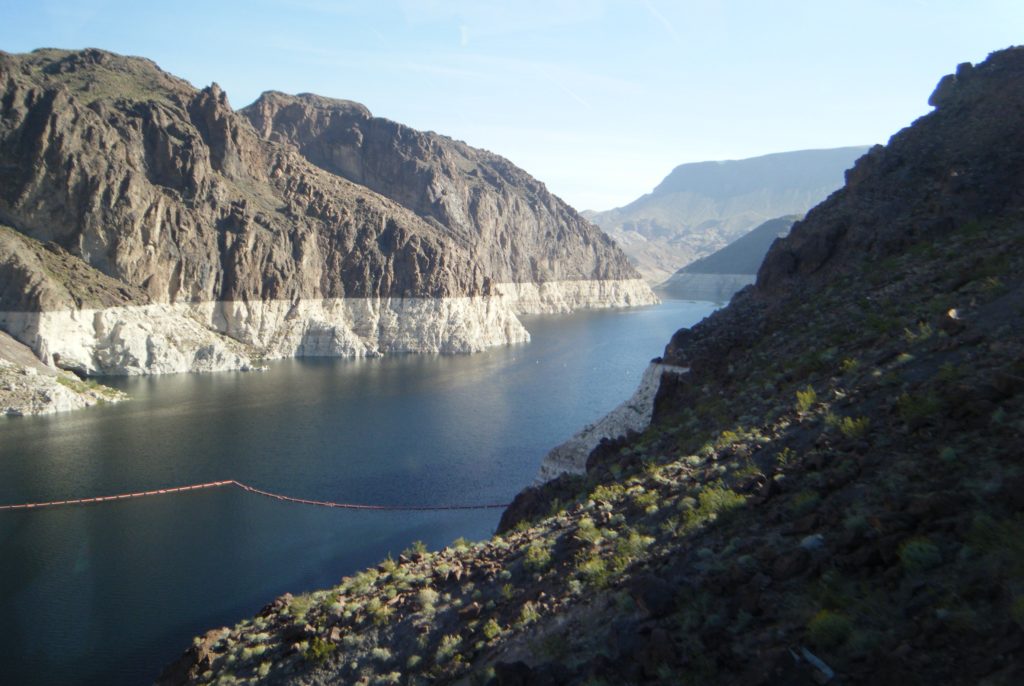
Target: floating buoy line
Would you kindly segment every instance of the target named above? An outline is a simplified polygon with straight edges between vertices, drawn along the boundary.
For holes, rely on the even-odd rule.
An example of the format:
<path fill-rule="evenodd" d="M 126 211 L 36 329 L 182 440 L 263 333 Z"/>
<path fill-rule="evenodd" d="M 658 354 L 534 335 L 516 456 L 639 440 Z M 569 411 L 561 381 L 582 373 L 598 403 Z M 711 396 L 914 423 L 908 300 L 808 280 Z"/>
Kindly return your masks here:
<path fill-rule="evenodd" d="M 0 505 L 0 511 L 29 510 L 66 506 L 92 504 L 179 493 L 207 489 L 227 487 L 236 487 L 246 492 L 274 499 L 280 501 L 312 506 L 340 509 L 383 511 L 431 511 L 476 510 L 506 508 L 508 504 L 437 505 L 429 506 L 364 504 L 324 501 L 298 498 L 262 490 L 236 480 L 224 480 L 167 488 L 106 496 L 28 503 Z"/>

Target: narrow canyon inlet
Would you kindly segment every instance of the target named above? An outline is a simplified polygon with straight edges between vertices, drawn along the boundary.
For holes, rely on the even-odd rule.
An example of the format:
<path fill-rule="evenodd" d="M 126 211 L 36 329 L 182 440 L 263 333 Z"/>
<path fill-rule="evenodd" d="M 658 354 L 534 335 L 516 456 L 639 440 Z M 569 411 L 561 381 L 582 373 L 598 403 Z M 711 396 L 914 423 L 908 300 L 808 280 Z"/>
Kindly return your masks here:
<path fill-rule="evenodd" d="M 658 307 L 524 318 L 533 341 L 466 356 L 407 355 L 366 360 L 306 359 L 276 362 L 264 373 L 195 374 L 108 380 L 133 400 L 55 416 L 12 419 L 0 423 L 0 504 L 105 495 L 229 479 L 300 498 L 364 503 L 414 505 L 506 503 L 533 480 L 544 453 L 630 396 L 644 369 L 676 329 L 700 321 L 715 305 L 669 300 Z M 0 671 L 6 684 L 147 683 L 197 634 L 253 614 L 276 595 L 317 589 L 421 541 L 434 550 L 460 537 L 479 539 L 492 534 L 502 510 L 427 512 L 367 512 L 326 509 L 278 502 L 234 489 L 219 489 L 84 506 L 0 513 L 0 621 L 5 628 L 0 653 Z"/>

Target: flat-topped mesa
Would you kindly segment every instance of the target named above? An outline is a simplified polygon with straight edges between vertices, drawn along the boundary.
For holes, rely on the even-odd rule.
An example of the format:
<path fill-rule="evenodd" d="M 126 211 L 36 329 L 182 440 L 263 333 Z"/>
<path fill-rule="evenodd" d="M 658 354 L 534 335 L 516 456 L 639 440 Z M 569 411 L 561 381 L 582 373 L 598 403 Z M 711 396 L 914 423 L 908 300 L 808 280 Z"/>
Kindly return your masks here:
<path fill-rule="evenodd" d="M 53 245 L 130 291 L 116 312 L 105 301 L 99 311 L 72 300 L 60 304 L 15 295 L 30 281 L 46 282 L 52 276 L 8 269 L 0 291 L 5 293 L 3 327 L 50 362 L 56 354 L 86 373 L 146 373 L 245 366 L 250 356 L 373 355 L 393 351 L 465 352 L 529 339 L 515 312 L 648 304 L 656 301 L 614 244 L 536 181 L 506 161 L 441 137 L 373 118 L 359 105 L 310 96 L 265 95 L 243 115 L 234 111 L 217 83 L 199 90 L 145 60 L 91 49 L 82 51 L 41 50 L 25 55 L 0 54 L 0 220 L 28 239 Z M 234 353 L 211 365 L 187 353 L 174 364 L 155 364 L 135 353 L 123 364 L 118 354 L 98 355 L 97 341 L 126 316 L 141 326 L 159 308 L 159 344 L 140 328 L 135 352 L 173 344 L 174 329 L 198 327 Z M 366 145 L 334 143 L 348 136 Z M 302 109 L 285 116 L 286 102 Z"/>

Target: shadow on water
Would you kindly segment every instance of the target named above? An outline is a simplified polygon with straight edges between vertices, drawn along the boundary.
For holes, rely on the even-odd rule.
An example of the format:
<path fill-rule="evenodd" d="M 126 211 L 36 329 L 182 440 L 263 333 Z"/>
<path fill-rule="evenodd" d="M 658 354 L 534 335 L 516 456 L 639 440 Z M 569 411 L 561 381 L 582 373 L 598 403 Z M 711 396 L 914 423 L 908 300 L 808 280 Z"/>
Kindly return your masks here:
<path fill-rule="evenodd" d="M 507 502 L 533 479 L 543 453 L 629 396 L 649 359 L 659 354 L 676 327 L 692 324 L 713 310 L 709 304 L 669 302 L 655 308 L 527 319 L 533 342 L 468 356 L 399 356 L 369 360 L 304 359 L 275 362 L 268 372 L 113 379 L 134 398 L 129 402 L 62 415 L 0 422 L 0 502 L 11 503 L 109 494 L 228 479 L 298 497 L 336 501 L 422 505 Z M 483 539 L 496 527 L 501 510 L 458 512 L 354 512 L 285 504 L 230 488 L 44 511 L 0 513 L 0 673 L 5 684 L 146 683 L 187 647 L 192 636 L 252 614 L 277 595 L 321 588 L 418 540 L 438 549 L 460 536 Z"/>

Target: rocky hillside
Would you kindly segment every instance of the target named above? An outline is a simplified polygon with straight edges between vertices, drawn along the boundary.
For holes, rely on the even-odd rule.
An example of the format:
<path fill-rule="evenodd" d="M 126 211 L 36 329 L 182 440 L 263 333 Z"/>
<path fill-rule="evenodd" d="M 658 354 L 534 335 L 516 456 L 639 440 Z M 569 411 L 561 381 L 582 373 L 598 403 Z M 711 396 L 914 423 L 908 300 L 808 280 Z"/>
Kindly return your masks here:
<path fill-rule="evenodd" d="M 726 302 L 741 288 L 754 282 L 759 268 L 770 247 L 776 239 L 787 235 L 794 223 L 799 217 L 791 215 L 767 221 L 718 251 L 686 265 L 657 287 L 658 291 L 672 298 L 718 302 Z"/>
<path fill-rule="evenodd" d="M 200 636 L 160 682 L 577 684 L 591 683 L 880 684 L 1017 684 L 1024 680 L 1024 471 L 1019 447 L 1024 434 L 1024 127 L 1024 47 L 999 52 L 942 80 L 931 101 L 937 109 L 859 161 L 846 187 L 821 204 L 771 249 L 755 284 L 699 325 L 674 335 L 663 362 L 690 371 L 663 376 L 648 429 L 598 446 L 590 455 L 585 475 L 564 476 L 518 496 L 493 539 L 430 552 L 415 548 L 315 594 L 279 598 L 250 620 Z"/>
<path fill-rule="evenodd" d="M 0 54 L 0 220 L 37 246 L 47 244 L 78 265 L 73 268 L 116 282 L 113 299 L 43 298 L 32 290 L 54 276 L 24 260 L 0 267 L 0 326 L 45 360 L 85 373 L 134 373 L 243 368 L 253 359 L 300 355 L 372 355 L 395 351 L 464 352 L 529 339 L 517 313 L 653 303 L 655 299 L 611 241 L 524 172 L 499 157 L 373 117 L 357 105 L 307 96 L 266 95 L 243 113 L 235 112 L 217 84 L 198 90 L 146 60 L 89 49 L 82 51 L 39 50 L 25 55 Z M 187 330 L 186 347 L 176 347 L 175 334 Z"/>
<path fill-rule="evenodd" d="M 293 96 L 269 91 L 241 111 L 265 139 L 295 147 L 305 158 L 322 169 L 366 187 L 414 211 L 472 252 L 475 263 L 498 283 L 521 283 L 586 279 L 634 279 L 635 273 L 624 263 L 607 259 L 613 242 L 548 191 L 544 185 L 501 157 L 431 132 L 420 132 L 392 121 L 376 117 L 360 104 L 307 94 Z"/>
<path fill-rule="evenodd" d="M 868 148 L 858 147 L 787 152 L 740 160 L 692 163 L 678 166 L 650 193 L 623 207 L 601 212 L 588 212 L 586 216 L 605 229 L 620 244 L 648 281 L 654 285 L 663 282 L 678 269 L 725 246 L 765 221 L 785 215 L 802 214 L 842 185 L 844 173 Z"/>

